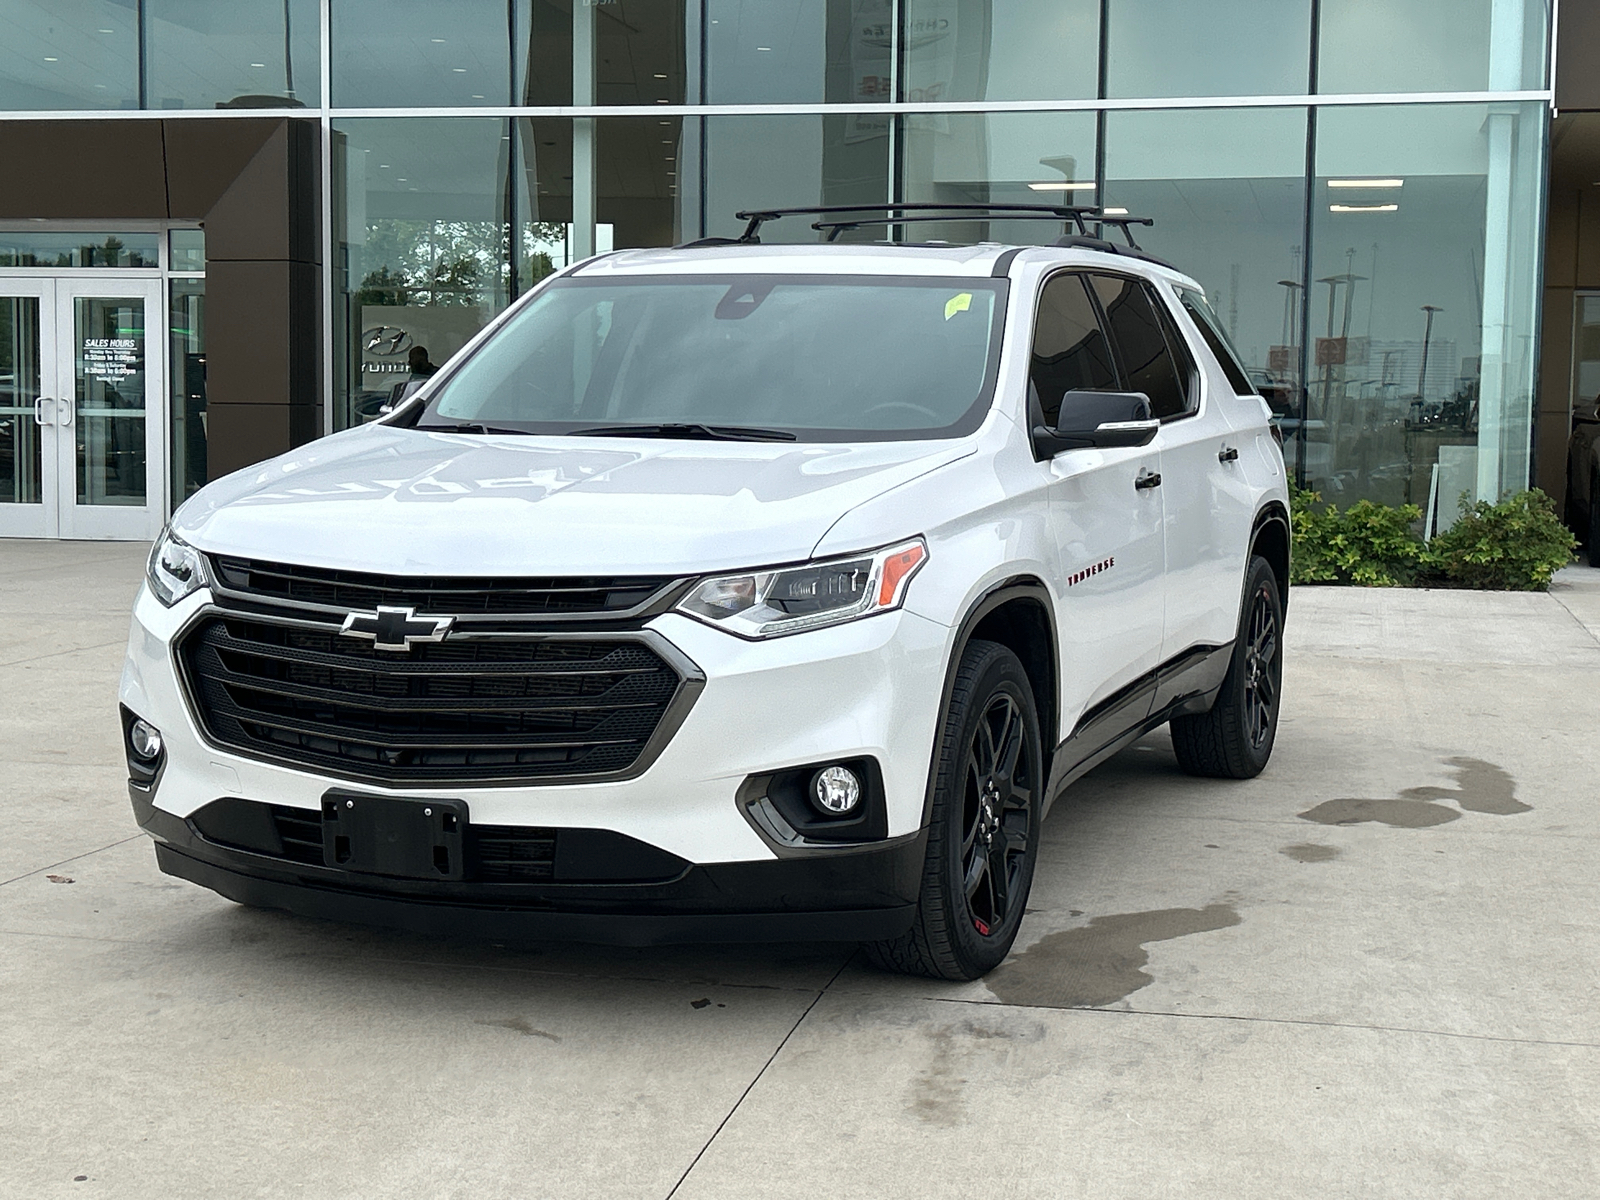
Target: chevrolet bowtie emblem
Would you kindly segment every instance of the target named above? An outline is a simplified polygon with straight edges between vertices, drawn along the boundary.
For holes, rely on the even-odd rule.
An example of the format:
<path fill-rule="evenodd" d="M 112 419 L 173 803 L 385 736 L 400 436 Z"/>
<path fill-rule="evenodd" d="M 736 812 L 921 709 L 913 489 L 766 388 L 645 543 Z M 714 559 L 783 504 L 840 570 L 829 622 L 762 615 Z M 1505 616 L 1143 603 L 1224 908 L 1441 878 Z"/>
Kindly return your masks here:
<path fill-rule="evenodd" d="M 344 636 L 373 640 L 376 650 L 405 652 L 416 642 L 441 642 L 454 624 L 454 617 L 417 616 L 412 608 L 386 607 L 381 606 L 371 613 L 351 613 L 345 618 L 340 633 Z"/>

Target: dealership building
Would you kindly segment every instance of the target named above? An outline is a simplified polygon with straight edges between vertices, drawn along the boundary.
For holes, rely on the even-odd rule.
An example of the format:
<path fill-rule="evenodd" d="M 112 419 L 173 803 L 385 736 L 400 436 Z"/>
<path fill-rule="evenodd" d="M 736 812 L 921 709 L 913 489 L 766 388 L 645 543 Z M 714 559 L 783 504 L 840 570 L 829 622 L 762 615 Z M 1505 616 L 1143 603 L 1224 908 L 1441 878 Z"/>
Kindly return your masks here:
<path fill-rule="evenodd" d="M 1534 484 L 1561 499 L 1572 403 L 1600 392 L 1600 8 L 1548 0 L 339 0 L 0 0 L 0 536 L 151 538 L 174 507 L 208 480 L 368 419 L 417 371 L 440 362 L 549 272 L 590 253 L 738 233 L 742 208 L 891 202 L 1080 204 L 1154 218 L 1140 244 L 1199 278 L 1282 425 L 1291 465 L 1328 500 L 1435 504 L 1443 521 L 1460 494 L 1490 498 Z M 1048 224 L 995 220 L 898 227 L 889 237 L 1037 242 L 1057 236 Z M 768 224 L 766 241 L 816 238 L 804 221 Z"/>

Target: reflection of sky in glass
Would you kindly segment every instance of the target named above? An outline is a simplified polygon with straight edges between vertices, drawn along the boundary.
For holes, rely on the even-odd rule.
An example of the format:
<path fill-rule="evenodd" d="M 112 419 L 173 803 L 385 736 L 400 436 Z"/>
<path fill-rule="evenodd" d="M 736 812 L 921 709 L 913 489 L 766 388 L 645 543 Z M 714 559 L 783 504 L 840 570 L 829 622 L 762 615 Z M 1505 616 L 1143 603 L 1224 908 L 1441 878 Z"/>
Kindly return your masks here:
<path fill-rule="evenodd" d="M 1174 262 L 1200 282 L 1249 368 L 1265 369 L 1272 346 L 1292 344 L 1299 314 L 1291 312 L 1287 330 L 1284 312 L 1287 289 L 1278 282 L 1300 278 L 1298 251 L 1304 240 L 1305 109 L 1279 109 L 1119 112 L 1107 115 L 1106 203 L 1155 220 L 1155 227 L 1135 230 L 1140 244 Z"/>
<path fill-rule="evenodd" d="M 825 42 L 827 6 L 824 0 L 709 0 L 706 17 L 707 97 L 709 103 L 811 103 L 825 100 Z"/>
<path fill-rule="evenodd" d="M 112 0 L 49 0 L 19 3 L 14 0 L 4 6 L 4 37 L 0 39 L 0 109 L 33 110 L 88 108 L 135 108 L 138 104 L 138 40 L 134 4 Z"/>
<path fill-rule="evenodd" d="M 1108 34 L 1108 95 L 1116 97 L 1303 94 L 1307 91 L 1310 35 L 1310 0 L 1115 0 L 1110 6 Z"/>
<path fill-rule="evenodd" d="M 505 0 L 336 0 L 332 7 L 332 51 L 333 101 L 341 106 L 466 106 L 508 103 L 511 50 Z"/>
<path fill-rule="evenodd" d="M 317 105 L 320 86 L 320 14 L 316 0 L 226 0 L 144 0 L 147 49 L 147 103 L 150 108 L 210 108 L 242 96 L 275 97 L 281 102 Z M 293 56 L 286 72 L 285 55 L 286 23 Z"/>

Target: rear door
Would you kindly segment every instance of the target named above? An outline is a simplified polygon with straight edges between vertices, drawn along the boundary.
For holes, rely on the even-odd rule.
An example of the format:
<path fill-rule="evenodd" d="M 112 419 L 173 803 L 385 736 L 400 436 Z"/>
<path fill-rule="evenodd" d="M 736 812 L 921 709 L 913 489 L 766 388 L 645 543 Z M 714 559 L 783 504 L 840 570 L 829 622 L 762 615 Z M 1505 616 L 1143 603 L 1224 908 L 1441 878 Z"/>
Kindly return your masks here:
<path fill-rule="evenodd" d="M 1063 732 L 1084 718 L 1082 758 L 1098 750 L 1096 729 L 1112 737 L 1144 718 L 1151 697 L 1140 681 L 1158 662 L 1162 635 L 1163 549 L 1161 488 L 1135 487 L 1138 478 L 1158 471 L 1158 451 L 1151 447 L 1070 450 L 1039 466 L 1049 473 L 1049 516 L 1061 563 L 1057 587 Z M 1037 311 L 1030 367 L 1030 419 L 1054 427 L 1064 393 L 1072 389 L 1121 390 L 1122 381 L 1084 275 L 1065 271 L 1050 277 L 1043 286 Z"/>
<path fill-rule="evenodd" d="M 1165 562 L 1163 663 L 1180 663 L 1207 648 L 1224 646 L 1234 638 L 1242 584 L 1245 547 L 1251 524 L 1251 493 L 1237 459 L 1239 444 L 1220 397 L 1181 332 L 1160 286 L 1131 277 L 1101 276 L 1095 280 L 1131 390 L 1147 392 L 1163 427 L 1152 445 L 1159 453 L 1164 501 L 1163 532 Z"/>

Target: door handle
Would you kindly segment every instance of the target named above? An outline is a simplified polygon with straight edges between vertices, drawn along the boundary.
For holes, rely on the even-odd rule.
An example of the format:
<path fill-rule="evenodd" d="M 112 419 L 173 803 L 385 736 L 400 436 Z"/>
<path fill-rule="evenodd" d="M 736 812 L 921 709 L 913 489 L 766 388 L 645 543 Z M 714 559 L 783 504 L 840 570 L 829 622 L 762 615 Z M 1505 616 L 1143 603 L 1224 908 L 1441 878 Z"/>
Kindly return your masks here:
<path fill-rule="evenodd" d="M 1162 476 L 1158 473 L 1152 472 L 1142 467 L 1134 482 L 1134 487 L 1139 490 L 1155 488 L 1162 485 Z"/>
<path fill-rule="evenodd" d="M 1237 448 L 1224 445 L 1218 455 L 1219 462 L 1224 463 L 1237 461 L 1239 456 L 1239 452 Z"/>
<path fill-rule="evenodd" d="M 53 406 L 55 402 L 52 398 L 40 396 L 36 399 L 34 409 L 34 418 L 36 425 L 41 426 L 49 425 L 54 423 L 53 416 L 48 421 L 44 416 L 44 405 L 48 403 Z"/>
<path fill-rule="evenodd" d="M 74 416 L 72 399 L 66 397 L 56 398 L 56 423 L 64 428 L 72 425 Z"/>

